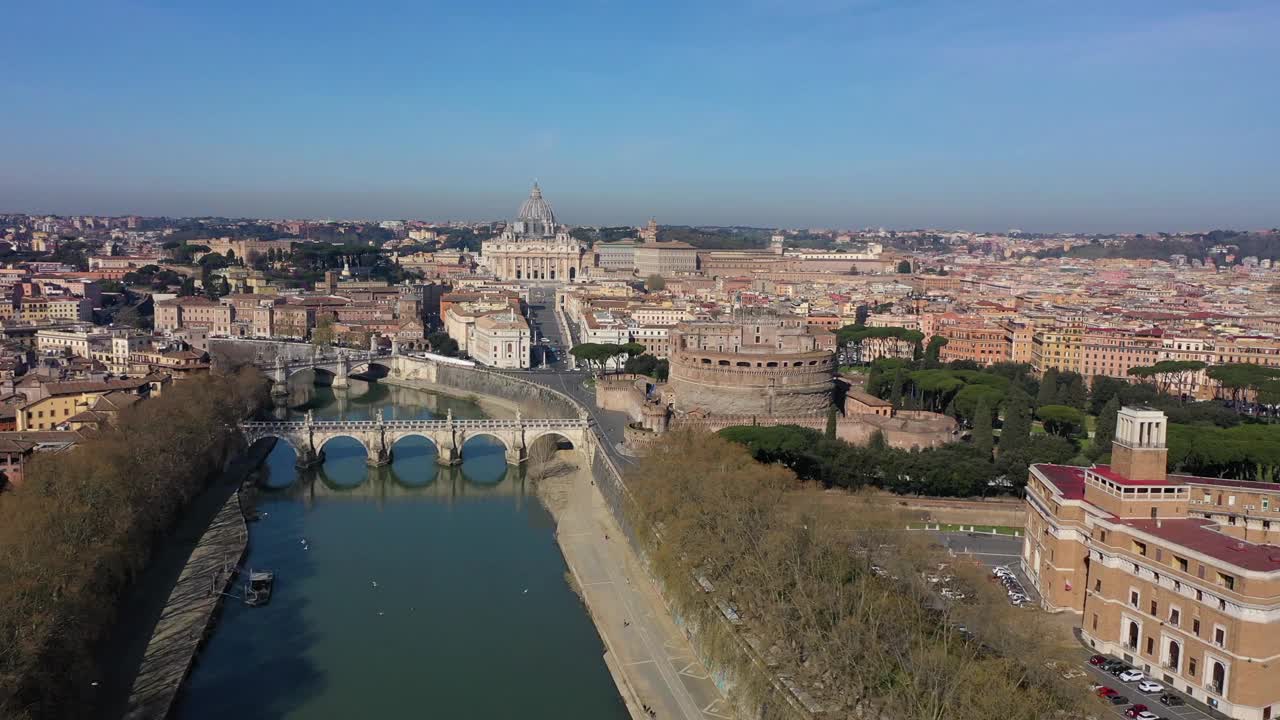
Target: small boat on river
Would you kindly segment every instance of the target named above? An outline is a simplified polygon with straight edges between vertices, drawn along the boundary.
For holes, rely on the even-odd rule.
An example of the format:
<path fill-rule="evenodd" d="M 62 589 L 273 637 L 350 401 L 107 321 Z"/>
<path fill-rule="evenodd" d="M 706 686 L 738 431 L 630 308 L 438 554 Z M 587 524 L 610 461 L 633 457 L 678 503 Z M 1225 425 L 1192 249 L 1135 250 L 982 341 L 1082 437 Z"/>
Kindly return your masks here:
<path fill-rule="evenodd" d="M 274 573 L 267 571 L 251 571 L 245 585 L 244 604 L 254 607 L 265 605 L 269 602 L 272 592 L 274 580 Z"/>

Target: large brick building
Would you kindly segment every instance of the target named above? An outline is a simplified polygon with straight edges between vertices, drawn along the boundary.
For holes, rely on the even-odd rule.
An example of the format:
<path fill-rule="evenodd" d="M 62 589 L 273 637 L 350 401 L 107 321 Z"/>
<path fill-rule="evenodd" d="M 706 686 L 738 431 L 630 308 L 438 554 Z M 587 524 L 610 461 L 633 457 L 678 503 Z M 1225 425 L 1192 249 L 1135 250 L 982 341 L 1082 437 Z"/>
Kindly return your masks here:
<path fill-rule="evenodd" d="M 1022 565 L 1042 595 L 1045 608 L 1079 614 L 1082 639 L 1100 652 L 1119 656 L 1158 680 L 1242 720 L 1270 720 L 1280 713 L 1280 575 L 1280 485 L 1166 474 L 1166 419 L 1161 411 L 1123 407 L 1118 416 L 1111 464 L 1088 467 L 1036 465 L 1031 468 L 1026 495 L 1028 511 Z"/>

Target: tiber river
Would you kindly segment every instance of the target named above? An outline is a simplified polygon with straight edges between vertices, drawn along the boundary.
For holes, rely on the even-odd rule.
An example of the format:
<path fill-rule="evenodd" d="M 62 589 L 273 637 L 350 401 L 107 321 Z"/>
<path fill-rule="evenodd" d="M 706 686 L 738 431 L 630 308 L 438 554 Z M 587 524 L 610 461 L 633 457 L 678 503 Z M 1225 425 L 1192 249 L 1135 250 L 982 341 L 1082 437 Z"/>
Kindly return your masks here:
<path fill-rule="evenodd" d="M 461 467 L 440 468 L 430 444 L 414 437 L 397 443 L 391 467 L 366 468 L 363 448 L 346 437 L 328 443 L 323 472 L 299 473 L 290 446 L 279 442 L 266 461 L 254 507 L 264 516 L 250 527 L 249 568 L 274 570 L 277 584 L 270 605 L 254 609 L 228 598 L 212 637 L 199 656 L 176 716 L 183 720 L 267 718 L 620 719 L 627 716 L 602 658 L 603 646 L 583 606 L 565 582 L 566 567 L 553 538 L 553 520 L 516 471 L 506 466 L 502 446 L 484 437 L 467 442 Z M 346 393 L 319 387 L 291 399 L 290 415 L 299 416 L 310 407 L 318 418 L 368 419 L 381 407 L 387 420 L 444 416 L 449 408 L 457 418 L 484 417 L 476 404 L 416 390 L 355 383 Z"/>

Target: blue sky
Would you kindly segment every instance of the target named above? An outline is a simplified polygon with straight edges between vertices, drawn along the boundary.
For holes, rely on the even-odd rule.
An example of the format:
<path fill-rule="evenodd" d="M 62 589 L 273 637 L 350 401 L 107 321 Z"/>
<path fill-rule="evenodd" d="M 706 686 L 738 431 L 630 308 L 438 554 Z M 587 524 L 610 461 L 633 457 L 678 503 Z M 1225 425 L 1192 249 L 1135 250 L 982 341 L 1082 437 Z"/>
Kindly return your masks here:
<path fill-rule="evenodd" d="M 535 176 L 564 222 L 638 225 L 652 215 L 664 223 L 1074 230 L 1167 230 L 1280 226 L 1279 1 L 811 0 L 520 2 L 97 2 L 12 2 L 6 7 L 7 43 L 0 62 L 0 211 L 461 219 L 505 217 L 515 211 Z"/>

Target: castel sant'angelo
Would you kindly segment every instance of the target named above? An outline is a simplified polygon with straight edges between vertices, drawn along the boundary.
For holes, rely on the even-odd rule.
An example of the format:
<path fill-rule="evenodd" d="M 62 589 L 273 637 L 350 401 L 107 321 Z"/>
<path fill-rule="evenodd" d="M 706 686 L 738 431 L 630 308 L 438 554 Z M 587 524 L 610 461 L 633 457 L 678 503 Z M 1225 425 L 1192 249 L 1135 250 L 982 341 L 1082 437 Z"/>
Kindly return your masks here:
<path fill-rule="evenodd" d="M 806 326 L 801 318 L 763 316 L 739 318 L 728 322 L 691 322 L 678 324 L 671 333 L 670 373 L 668 387 L 675 412 L 711 415 L 740 415 L 797 416 L 824 412 L 831 405 L 835 370 L 835 336 L 827 330 Z"/>
<path fill-rule="evenodd" d="M 680 428 L 715 430 L 736 425 L 797 425 L 822 431 L 829 426 L 829 412 L 836 412 L 836 437 L 861 445 L 880 432 L 891 446 L 906 448 L 930 447 L 957 440 L 957 425 L 952 418 L 931 412 L 896 410 L 889 403 L 862 392 L 861 376 L 837 376 L 834 333 L 804 323 L 802 318 L 764 314 L 735 315 L 729 319 L 678 323 L 671 331 L 670 367 L 668 381 L 660 384 L 645 376 L 617 375 L 598 378 L 595 402 L 603 408 L 627 413 L 632 422 L 626 429 L 624 444 L 634 451 L 658 441 L 663 432 Z"/>

